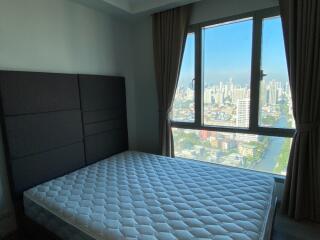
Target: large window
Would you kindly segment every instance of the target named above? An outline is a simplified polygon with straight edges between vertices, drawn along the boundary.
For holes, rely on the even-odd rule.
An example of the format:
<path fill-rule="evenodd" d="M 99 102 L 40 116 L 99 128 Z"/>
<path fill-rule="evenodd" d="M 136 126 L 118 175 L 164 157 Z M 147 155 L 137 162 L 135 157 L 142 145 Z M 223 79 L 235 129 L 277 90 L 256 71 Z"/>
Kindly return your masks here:
<path fill-rule="evenodd" d="M 292 104 L 287 69 L 284 44 L 281 21 L 277 9 L 271 9 L 264 11 L 256 12 L 243 16 L 207 24 L 199 24 L 191 27 L 188 36 L 176 95 L 173 108 L 173 132 L 176 156 L 232 166 L 285 175 L 288 161 L 292 138 L 295 126 L 292 114 Z"/>
<path fill-rule="evenodd" d="M 194 33 L 189 33 L 187 37 L 186 43 L 181 70 L 173 106 L 172 117 L 173 121 L 190 122 L 195 122 L 195 110 L 194 106 L 195 98 L 194 100 L 195 94 L 194 90 L 195 70 L 195 38 Z"/>
<path fill-rule="evenodd" d="M 281 19 L 278 17 L 271 17 L 263 20 L 262 31 L 262 45 L 261 68 L 262 77 L 260 83 L 259 121 L 259 125 L 266 127 L 289 128 L 295 128 L 292 112 L 292 104 L 287 69 L 286 58 L 284 48 L 284 42 L 282 30 Z"/>
<path fill-rule="evenodd" d="M 215 25 L 202 28 L 202 52 L 203 62 L 202 67 L 203 75 L 204 97 L 203 101 L 204 107 L 204 125 L 221 126 L 244 127 L 249 127 L 250 82 L 251 78 L 252 35 L 252 19 L 247 20 L 215 26 Z"/>

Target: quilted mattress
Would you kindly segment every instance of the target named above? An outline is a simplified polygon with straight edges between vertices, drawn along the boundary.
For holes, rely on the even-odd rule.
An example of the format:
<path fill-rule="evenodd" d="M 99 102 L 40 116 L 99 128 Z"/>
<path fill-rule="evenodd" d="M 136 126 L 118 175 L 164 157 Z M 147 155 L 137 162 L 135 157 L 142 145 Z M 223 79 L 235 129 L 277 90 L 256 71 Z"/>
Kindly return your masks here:
<path fill-rule="evenodd" d="M 24 192 L 24 202 L 26 215 L 63 239 L 159 239 L 163 240 L 180 239 L 258 240 L 268 238 L 272 216 L 274 181 L 272 177 L 250 171 L 235 169 L 189 160 L 171 158 L 139 152 L 128 151 L 116 155 L 59 178 L 50 181 L 37 186 Z"/>

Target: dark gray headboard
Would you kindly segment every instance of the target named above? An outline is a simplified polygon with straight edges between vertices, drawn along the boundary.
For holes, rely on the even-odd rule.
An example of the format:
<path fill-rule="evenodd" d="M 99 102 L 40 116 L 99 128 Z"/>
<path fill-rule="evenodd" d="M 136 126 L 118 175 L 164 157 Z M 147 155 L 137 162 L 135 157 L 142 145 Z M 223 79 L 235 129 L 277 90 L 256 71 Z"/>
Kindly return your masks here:
<path fill-rule="evenodd" d="M 0 71 L 1 119 L 4 140 L 6 147 L 6 154 L 11 183 L 12 191 L 15 198 L 20 198 L 23 191 L 31 187 L 75 170 L 124 150 L 128 149 L 127 136 L 125 91 L 124 78 L 86 75 L 45 73 Z"/>
<path fill-rule="evenodd" d="M 128 149 L 128 144 L 126 112 L 126 104 L 125 83 L 123 78 L 117 77 L 98 76 L 90 75 L 79 75 L 80 90 L 84 129 L 84 139 L 86 160 L 87 164 L 90 164 L 119 152 L 121 152 Z"/>

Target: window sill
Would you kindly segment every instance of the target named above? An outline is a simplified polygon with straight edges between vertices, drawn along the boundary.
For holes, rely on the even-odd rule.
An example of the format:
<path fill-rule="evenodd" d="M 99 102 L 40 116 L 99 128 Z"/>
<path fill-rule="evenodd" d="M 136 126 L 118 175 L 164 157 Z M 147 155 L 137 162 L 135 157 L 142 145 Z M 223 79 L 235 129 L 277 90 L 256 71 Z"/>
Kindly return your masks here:
<path fill-rule="evenodd" d="M 253 169 L 242 168 L 230 166 L 225 165 L 216 163 L 208 162 L 199 160 L 191 159 L 180 157 L 175 157 L 176 159 L 180 159 L 184 160 L 191 161 L 199 163 L 204 163 L 210 165 L 214 164 L 212 165 L 220 166 L 232 169 L 236 169 L 248 171 L 260 174 L 268 175 L 273 177 L 276 183 L 284 183 L 286 178 L 286 176 L 276 174 L 267 172 L 252 170 Z"/>

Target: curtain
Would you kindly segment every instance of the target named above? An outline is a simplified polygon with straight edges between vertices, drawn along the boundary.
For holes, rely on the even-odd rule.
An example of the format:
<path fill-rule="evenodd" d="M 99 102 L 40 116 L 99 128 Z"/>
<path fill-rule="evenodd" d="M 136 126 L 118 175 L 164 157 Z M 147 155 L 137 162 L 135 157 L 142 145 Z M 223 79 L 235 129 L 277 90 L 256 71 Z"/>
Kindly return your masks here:
<path fill-rule="evenodd" d="M 320 0 L 280 0 L 280 8 L 283 25 L 285 42 L 288 64 L 289 75 L 293 105 L 293 112 L 296 123 L 296 132 L 294 136 L 288 166 L 282 208 L 285 214 L 297 220 L 307 219 L 313 221 L 320 222 L 320 130 L 319 126 L 320 118 Z"/>
<path fill-rule="evenodd" d="M 153 41 L 154 57 L 156 80 L 157 84 L 159 115 L 159 130 L 161 150 L 161 154 L 168 156 L 174 156 L 173 142 L 173 138 L 171 130 L 170 115 L 176 90 L 184 49 L 188 28 L 191 6 L 185 6 L 154 14 L 153 17 Z"/>

